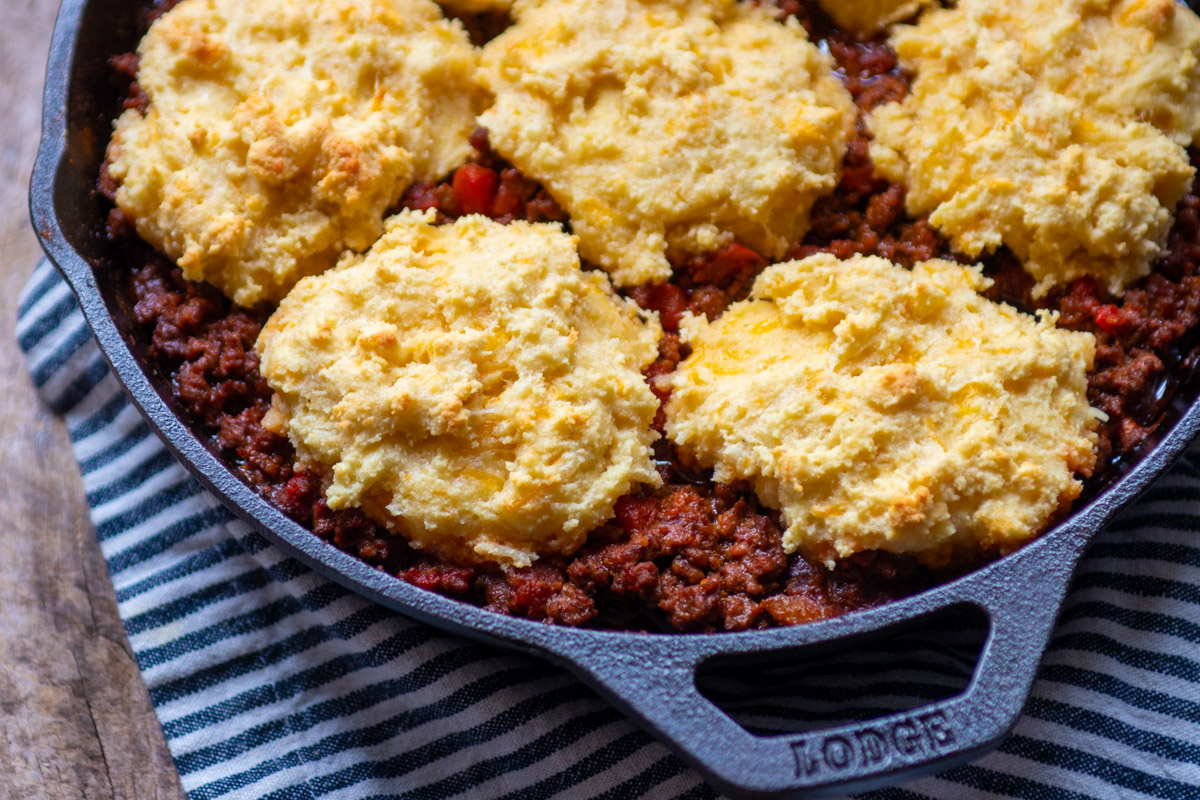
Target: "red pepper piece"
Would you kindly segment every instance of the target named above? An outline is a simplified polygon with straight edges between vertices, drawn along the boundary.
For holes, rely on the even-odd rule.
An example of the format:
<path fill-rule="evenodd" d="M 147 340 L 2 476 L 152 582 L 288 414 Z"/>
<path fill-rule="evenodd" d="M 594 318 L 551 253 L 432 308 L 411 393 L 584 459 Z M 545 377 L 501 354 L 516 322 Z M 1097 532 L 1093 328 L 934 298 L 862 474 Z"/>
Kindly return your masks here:
<path fill-rule="evenodd" d="M 462 214 L 481 214 L 491 216 L 495 196 L 499 179 L 494 171 L 480 165 L 470 163 L 461 167 L 454 173 L 452 184 L 454 195 Z"/>
<path fill-rule="evenodd" d="M 1118 335 L 1128 322 L 1126 315 L 1121 308 L 1112 304 L 1101 304 L 1094 310 L 1093 317 L 1096 325 L 1102 330 L 1110 334 Z"/>

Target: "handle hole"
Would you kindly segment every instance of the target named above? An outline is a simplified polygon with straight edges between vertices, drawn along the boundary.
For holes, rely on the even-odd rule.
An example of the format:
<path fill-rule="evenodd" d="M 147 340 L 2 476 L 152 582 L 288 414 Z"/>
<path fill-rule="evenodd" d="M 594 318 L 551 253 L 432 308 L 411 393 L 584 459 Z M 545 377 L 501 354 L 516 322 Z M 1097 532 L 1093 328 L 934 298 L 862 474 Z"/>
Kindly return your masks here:
<path fill-rule="evenodd" d="M 912 711 L 963 693 L 968 687 L 990 628 L 988 618 L 978 606 L 963 603 L 852 639 L 755 655 L 716 656 L 702 663 L 696 671 L 696 686 L 700 693 L 743 728 L 756 735 L 767 736 L 814 731 L 867 721 L 894 713 Z"/>

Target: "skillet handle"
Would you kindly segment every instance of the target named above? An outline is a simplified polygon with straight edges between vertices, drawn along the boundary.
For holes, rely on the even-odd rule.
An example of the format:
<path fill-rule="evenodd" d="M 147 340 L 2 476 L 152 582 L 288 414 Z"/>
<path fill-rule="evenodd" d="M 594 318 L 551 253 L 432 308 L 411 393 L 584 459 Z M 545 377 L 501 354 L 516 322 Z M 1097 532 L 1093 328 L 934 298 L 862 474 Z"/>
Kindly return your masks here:
<path fill-rule="evenodd" d="M 770 649 L 726 644 L 746 634 L 707 637 L 722 644 L 705 648 L 705 637 L 688 637 L 701 646 L 679 646 L 678 637 L 656 636 L 605 645 L 602 640 L 569 654 L 560 652 L 578 674 L 702 772 L 717 788 L 736 797 L 814 797 L 876 788 L 948 768 L 980 756 L 996 746 L 1015 723 L 1025 704 L 1079 553 L 1048 553 L 1046 548 L 1027 548 L 971 579 L 944 587 L 916 610 L 921 616 L 964 602 L 985 610 L 991 626 L 970 684 L 962 694 L 926 706 L 861 723 L 799 734 L 760 736 L 749 733 L 697 691 L 695 676 L 700 663 L 716 655 L 748 653 L 802 658 L 828 641 L 865 632 L 854 616 L 808 626 L 813 634 L 780 648 L 773 639 Z M 881 623 L 870 627 L 875 632 L 912 621 L 912 611 L 890 615 L 884 606 Z M 800 625 L 797 634 L 809 633 Z"/>

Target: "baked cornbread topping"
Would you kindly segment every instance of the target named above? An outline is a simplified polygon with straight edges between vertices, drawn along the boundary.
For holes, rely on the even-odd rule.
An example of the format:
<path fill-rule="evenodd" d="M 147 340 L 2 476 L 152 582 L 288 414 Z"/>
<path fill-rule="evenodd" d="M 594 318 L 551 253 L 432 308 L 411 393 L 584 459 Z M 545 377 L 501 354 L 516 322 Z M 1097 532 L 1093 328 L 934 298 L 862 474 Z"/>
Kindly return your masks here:
<path fill-rule="evenodd" d="M 119 185 L 115 200 L 144 239 L 177 261 L 189 279 L 211 281 L 241 305 L 280 300 L 298 278 L 330 268 L 345 249 L 363 251 L 381 234 L 383 215 L 414 178 L 437 179 L 465 160 L 471 152 L 467 140 L 482 98 L 472 84 L 477 56 L 460 24 L 446 20 L 431 0 L 321 0 L 299 3 L 285 1 L 188 0 L 155 21 L 139 47 L 138 83 L 151 101 L 147 110 L 129 109 L 118 119 L 109 148 L 108 172 Z"/>
<path fill-rule="evenodd" d="M 479 117 L 495 149 L 527 175 L 536 176 L 569 214 L 583 258 L 605 268 L 618 286 L 665 281 L 671 273 L 670 257 L 709 252 L 735 240 L 776 258 L 805 233 L 812 203 L 836 187 L 847 134 L 855 118 L 847 90 L 832 76 L 829 59 L 810 43 L 795 20 L 780 24 L 763 8 L 730 0 L 518 0 L 512 9 L 516 23 L 484 48 L 480 78 L 495 95 L 495 103 Z"/>
<path fill-rule="evenodd" d="M 820 7 L 838 27 L 859 36 L 869 36 L 877 33 L 894 23 L 910 19 L 920 11 L 935 4 L 935 0 L 817 0 Z"/>
<path fill-rule="evenodd" d="M 659 404 L 640 372 L 657 356 L 658 324 L 638 316 L 635 305 L 614 295 L 603 273 L 581 271 L 573 239 L 556 225 L 515 222 L 504 227 L 481 216 L 464 216 L 452 225 L 432 226 L 433 213 L 404 212 L 388 221 L 384 236 L 364 255 L 346 255 L 334 270 L 301 280 L 269 319 L 257 341 L 262 373 L 275 391 L 273 415 L 264 424 L 289 435 L 299 458 L 331 478 L 325 494 L 332 509 L 357 506 L 417 547 L 460 561 L 485 560 L 524 567 L 540 556 L 575 552 L 589 531 L 611 517 L 616 500 L 640 484 L 659 485 L 650 447 L 657 436 L 650 427 Z"/>
<path fill-rule="evenodd" d="M 691 317 L 683 322 L 684 337 L 693 350 L 672 376 L 665 432 L 687 459 L 713 469 L 715 481 L 749 480 L 764 503 L 783 511 L 785 549 L 801 548 L 806 555 L 828 564 L 870 549 L 915 554 L 925 563 L 946 564 L 955 554 L 976 551 L 1008 552 L 1028 540 L 1074 501 L 1095 464 L 1095 418 L 1086 398 L 1086 375 L 1095 355 L 1092 335 L 1056 329 L 1051 313 L 1034 318 L 980 295 L 989 283 L 977 270 L 938 260 L 922 262 L 908 272 L 880 258 L 857 256 L 847 261 L 821 254 L 768 267 L 756 280 L 750 299 L 730 306 L 716 322 Z"/>
<path fill-rule="evenodd" d="M 908 213 L 928 216 L 958 251 L 974 257 L 1004 245 L 1013 251 L 1036 280 L 1035 296 L 1087 274 L 1115 295 L 1148 271 L 1163 249 L 1177 203 L 1190 187 L 1194 172 L 1184 148 L 1200 133 L 1200 19 L 1172 0 L 963 0 L 953 8 L 928 11 L 915 26 L 896 26 L 890 39 L 904 66 L 916 76 L 909 96 L 900 103 L 881 106 L 869 119 L 874 163 L 888 179 L 907 184 Z"/>

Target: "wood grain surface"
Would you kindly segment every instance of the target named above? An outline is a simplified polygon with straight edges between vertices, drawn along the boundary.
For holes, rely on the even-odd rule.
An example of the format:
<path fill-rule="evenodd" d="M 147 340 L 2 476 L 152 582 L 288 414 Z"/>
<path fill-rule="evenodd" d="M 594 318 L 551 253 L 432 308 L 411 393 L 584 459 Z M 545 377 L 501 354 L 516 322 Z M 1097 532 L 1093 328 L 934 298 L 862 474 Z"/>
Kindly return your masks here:
<path fill-rule="evenodd" d="M 64 424 L 38 402 L 14 341 L 17 294 L 41 252 L 28 221 L 27 189 L 40 127 L 41 91 L 49 39 L 59 0 L 0 0 L 0 274 L 0 505 L 6 510 L 0 534 L 0 798 L 65 799 L 183 798 L 179 782 L 118 615 L 112 586 L 89 522 L 78 467 L 72 457 Z"/>

